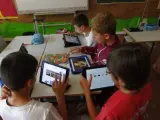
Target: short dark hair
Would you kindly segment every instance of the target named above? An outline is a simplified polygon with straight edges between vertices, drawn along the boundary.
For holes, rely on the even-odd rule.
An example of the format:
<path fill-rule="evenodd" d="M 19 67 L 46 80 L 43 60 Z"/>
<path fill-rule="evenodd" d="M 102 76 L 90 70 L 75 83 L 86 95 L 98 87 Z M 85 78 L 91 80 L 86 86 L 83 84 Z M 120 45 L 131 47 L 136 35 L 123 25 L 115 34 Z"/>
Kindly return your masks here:
<path fill-rule="evenodd" d="M 11 90 L 18 90 L 22 88 L 24 88 L 25 84 L 26 84 L 27 80 L 32 79 L 33 79 L 36 72 L 37 67 L 38 63 L 36 59 L 31 55 L 25 53 L 19 52 L 15 52 L 8 55 L 3 59 L 1 63 L 0 70 L 1 78 L 5 85 Z"/>
<path fill-rule="evenodd" d="M 138 90 L 144 86 L 147 83 L 150 72 L 150 67 L 151 69 L 150 62 L 150 58 L 149 53 L 147 48 L 138 43 L 128 43 L 123 45 L 122 45 L 115 49 L 110 53 L 108 58 L 107 65 L 108 69 L 110 70 L 112 74 L 120 78 L 124 81 L 125 85 L 125 88 L 129 90 Z"/>
<path fill-rule="evenodd" d="M 87 16 L 83 14 L 78 14 L 80 15 L 77 15 L 73 18 L 72 23 L 73 25 L 77 25 L 79 27 L 83 26 L 81 25 L 88 26 L 89 26 L 89 21 Z"/>

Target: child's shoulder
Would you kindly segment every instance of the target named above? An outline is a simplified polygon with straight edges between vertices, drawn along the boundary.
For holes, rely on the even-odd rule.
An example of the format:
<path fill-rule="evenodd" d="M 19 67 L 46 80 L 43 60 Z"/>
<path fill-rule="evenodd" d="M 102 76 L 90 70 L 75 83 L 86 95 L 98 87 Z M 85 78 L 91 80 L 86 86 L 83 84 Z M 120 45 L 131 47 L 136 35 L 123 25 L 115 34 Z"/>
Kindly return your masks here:
<path fill-rule="evenodd" d="M 36 107 L 38 109 L 51 109 L 52 105 L 51 103 L 46 102 L 42 102 L 35 100 L 33 100 L 34 107 Z"/>
<path fill-rule="evenodd" d="M 0 98 L 0 106 L 7 104 L 6 103 L 6 99 L 1 100 Z"/>
<path fill-rule="evenodd" d="M 7 106 L 6 99 L 2 99 L 4 100 L 0 100 L 0 114 Z"/>

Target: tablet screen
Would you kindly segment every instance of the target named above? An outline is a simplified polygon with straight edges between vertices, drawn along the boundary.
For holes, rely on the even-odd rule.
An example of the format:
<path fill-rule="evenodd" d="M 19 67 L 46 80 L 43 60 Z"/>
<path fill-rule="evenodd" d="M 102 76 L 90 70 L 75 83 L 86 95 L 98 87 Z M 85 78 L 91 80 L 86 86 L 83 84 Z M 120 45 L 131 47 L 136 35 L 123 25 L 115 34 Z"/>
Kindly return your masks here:
<path fill-rule="evenodd" d="M 96 89 L 98 89 L 108 87 L 114 86 L 114 82 L 112 80 L 110 76 L 111 75 L 106 73 L 107 69 L 107 67 L 101 67 L 103 68 L 99 68 L 87 69 L 86 71 L 86 75 L 87 79 L 89 79 L 91 74 L 92 74 L 92 82 L 90 90 L 91 88 L 91 90 Z"/>
<path fill-rule="evenodd" d="M 77 36 L 73 36 L 65 35 L 66 41 L 69 42 L 79 44 L 79 40 L 78 42 Z"/>
<path fill-rule="evenodd" d="M 79 57 L 74 57 L 70 58 L 70 62 L 72 67 L 72 69 L 75 73 L 75 71 L 79 71 L 79 72 L 83 70 L 83 68 L 88 67 L 90 67 L 90 64 L 88 59 L 87 56 L 77 56 Z"/>
<path fill-rule="evenodd" d="M 42 71 L 43 69 L 42 73 L 41 82 L 51 86 L 53 82 L 54 80 L 55 82 L 55 77 L 57 74 L 57 80 L 59 81 L 61 77 L 63 81 L 64 80 L 66 79 L 64 77 L 68 76 L 67 75 L 67 69 L 62 68 L 58 66 L 53 65 L 48 63 L 44 63 L 43 66 L 43 67 Z"/>

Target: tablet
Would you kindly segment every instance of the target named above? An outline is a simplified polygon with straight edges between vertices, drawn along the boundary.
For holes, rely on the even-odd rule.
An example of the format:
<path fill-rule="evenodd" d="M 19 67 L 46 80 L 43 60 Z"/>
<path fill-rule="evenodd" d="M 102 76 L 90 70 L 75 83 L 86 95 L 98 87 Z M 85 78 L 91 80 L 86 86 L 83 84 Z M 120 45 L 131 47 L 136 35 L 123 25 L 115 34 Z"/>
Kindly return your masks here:
<path fill-rule="evenodd" d="M 91 74 L 92 76 L 92 81 L 91 85 L 90 90 L 101 90 L 101 89 L 114 86 L 114 83 L 110 76 L 111 75 L 107 73 L 107 67 L 105 66 L 99 66 L 101 67 L 96 67 L 86 68 L 84 69 L 82 74 L 88 81 L 90 77 Z"/>
<path fill-rule="evenodd" d="M 23 42 L 19 50 L 19 52 L 27 53 L 28 55 L 28 52 Z"/>
<path fill-rule="evenodd" d="M 84 55 L 84 56 L 70 57 L 69 60 L 70 67 L 73 74 L 77 74 L 82 72 L 83 68 L 88 67 L 90 67 L 91 66 L 89 61 L 88 57 Z"/>
<path fill-rule="evenodd" d="M 40 83 L 47 84 L 45 85 L 52 86 L 52 84 L 55 80 L 55 76 L 57 75 L 57 80 L 61 80 L 60 79 L 62 76 L 62 80 L 67 80 L 69 73 L 69 69 L 58 65 L 52 63 L 52 64 L 48 62 L 44 61 L 43 61 L 41 69 L 40 78 Z"/>
<path fill-rule="evenodd" d="M 67 34 L 63 34 L 63 38 L 65 45 L 65 47 L 71 47 L 76 46 L 80 46 L 81 44 L 79 39 L 78 36 L 69 35 Z"/>

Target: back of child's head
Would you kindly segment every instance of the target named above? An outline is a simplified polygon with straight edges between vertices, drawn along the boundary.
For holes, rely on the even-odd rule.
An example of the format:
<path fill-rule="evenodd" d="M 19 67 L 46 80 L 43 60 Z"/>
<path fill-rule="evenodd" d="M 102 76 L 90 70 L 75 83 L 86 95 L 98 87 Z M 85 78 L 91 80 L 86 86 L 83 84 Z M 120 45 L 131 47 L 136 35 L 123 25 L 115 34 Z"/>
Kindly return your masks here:
<path fill-rule="evenodd" d="M 85 26 L 89 26 L 89 21 L 87 16 L 83 14 L 79 14 L 75 16 L 72 21 L 72 24 L 78 26 L 78 27 Z"/>
<path fill-rule="evenodd" d="M 36 72 L 37 67 L 38 63 L 36 59 L 31 55 L 20 52 L 15 52 L 8 55 L 2 60 L 0 68 L 1 77 L 5 85 L 11 90 L 16 91 L 22 88 L 24 88 L 28 80 L 33 79 Z"/>
<path fill-rule="evenodd" d="M 129 44 L 124 44 L 113 50 L 108 57 L 107 66 L 112 75 L 116 77 L 114 78 L 120 78 L 124 83 L 125 89 L 132 90 L 138 90 L 144 86 L 148 81 L 148 79 L 150 72 L 150 57 L 148 51 L 148 49 L 137 43 L 127 43 Z"/>
<path fill-rule="evenodd" d="M 92 23 L 92 31 L 96 33 L 104 34 L 108 34 L 113 35 L 116 33 L 116 20 L 114 16 L 109 12 L 105 12 L 107 13 L 99 13 L 93 18 Z"/>

